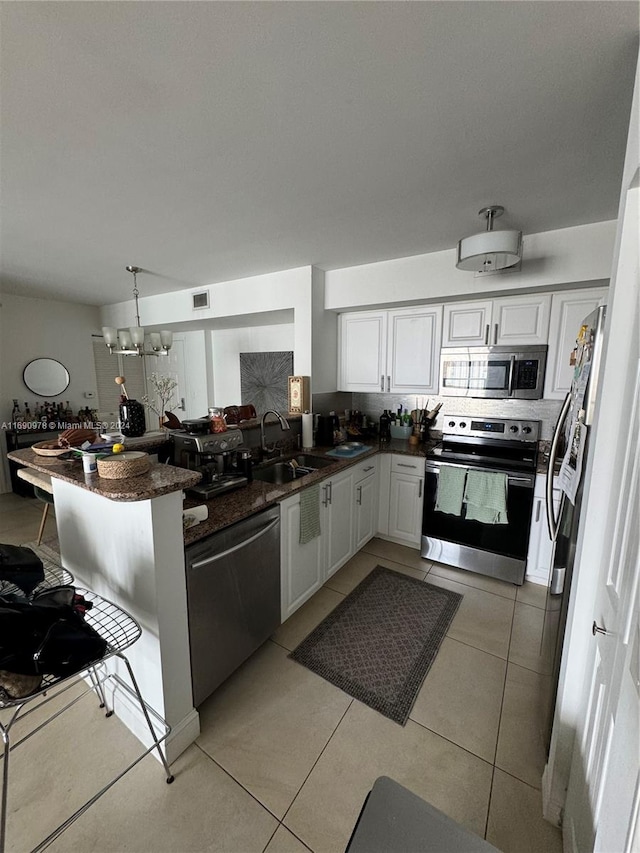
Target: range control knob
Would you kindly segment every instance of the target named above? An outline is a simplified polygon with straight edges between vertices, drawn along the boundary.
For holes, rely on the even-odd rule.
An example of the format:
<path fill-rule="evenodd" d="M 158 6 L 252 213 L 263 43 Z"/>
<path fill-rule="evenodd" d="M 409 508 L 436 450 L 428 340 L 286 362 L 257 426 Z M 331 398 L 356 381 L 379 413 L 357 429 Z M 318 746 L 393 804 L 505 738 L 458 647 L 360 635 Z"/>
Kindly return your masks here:
<path fill-rule="evenodd" d="M 509 428 L 512 433 L 517 433 L 518 431 L 518 427 L 517 425 L 513 425 Z"/>
<path fill-rule="evenodd" d="M 455 427 L 455 421 L 452 420 L 448 422 L 448 426 L 451 428 Z"/>
<path fill-rule="evenodd" d="M 532 432 L 532 428 L 529 426 L 524 425 L 522 429 L 522 432 L 526 434 L 530 434 Z"/>
<path fill-rule="evenodd" d="M 229 445 L 227 440 L 220 440 L 219 443 L 219 450 L 224 451 L 228 449 Z"/>
<path fill-rule="evenodd" d="M 467 425 L 466 422 L 462 421 L 459 425 L 462 429 L 466 428 Z"/>

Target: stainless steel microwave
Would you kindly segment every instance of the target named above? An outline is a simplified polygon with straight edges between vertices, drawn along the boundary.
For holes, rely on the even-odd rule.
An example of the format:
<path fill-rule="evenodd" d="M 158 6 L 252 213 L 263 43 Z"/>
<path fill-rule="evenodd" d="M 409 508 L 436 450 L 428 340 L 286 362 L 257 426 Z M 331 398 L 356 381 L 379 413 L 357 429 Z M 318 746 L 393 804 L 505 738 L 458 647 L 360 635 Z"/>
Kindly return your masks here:
<path fill-rule="evenodd" d="M 540 399 L 543 395 L 544 377 L 547 355 L 547 346 L 522 346 L 516 349 L 508 346 L 442 348 L 440 368 L 440 395 L 445 396 L 457 396 L 487 398 Z"/>

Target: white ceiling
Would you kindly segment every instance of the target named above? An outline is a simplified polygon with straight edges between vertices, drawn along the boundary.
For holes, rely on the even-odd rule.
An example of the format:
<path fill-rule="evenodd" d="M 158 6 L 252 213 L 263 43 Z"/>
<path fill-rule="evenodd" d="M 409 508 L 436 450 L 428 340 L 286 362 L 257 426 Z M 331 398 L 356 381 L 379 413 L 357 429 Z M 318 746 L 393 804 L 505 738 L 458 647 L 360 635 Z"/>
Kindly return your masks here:
<path fill-rule="evenodd" d="M 5 291 L 101 304 L 129 299 L 132 281 L 124 266 L 134 264 L 153 274 L 138 277 L 142 296 L 310 264 L 330 269 L 449 248 L 460 238 L 483 228 L 476 211 L 488 204 L 503 204 L 507 212 L 497 227 L 514 226 L 530 233 L 616 218 L 638 38 L 638 2 L 490 2 L 143 2 L 5 2 L 1 4 L 2 239 L 1 284 Z"/>

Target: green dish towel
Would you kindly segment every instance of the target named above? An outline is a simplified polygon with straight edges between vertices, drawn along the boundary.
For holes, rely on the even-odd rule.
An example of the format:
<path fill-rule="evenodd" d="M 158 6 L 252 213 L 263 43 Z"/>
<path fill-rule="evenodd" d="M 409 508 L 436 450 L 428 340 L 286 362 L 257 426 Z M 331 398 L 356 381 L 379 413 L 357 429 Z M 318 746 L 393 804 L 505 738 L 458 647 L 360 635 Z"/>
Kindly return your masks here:
<path fill-rule="evenodd" d="M 320 484 L 315 484 L 304 489 L 300 495 L 300 523 L 299 544 L 305 544 L 321 534 L 320 517 Z"/>
<path fill-rule="evenodd" d="M 506 503 L 507 487 L 507 475 L 499 472 L 487 472 L 468 470 L 464 498 L 466 505 L 466 519 L 475 520 L 487 524 L 508 524 Z"/>
<path fill-rule="evenodd" d="M 466 473 L 465 469 L 445 466 L 441 468 L 439 473 L 437 494 L 435 510 L 457 516 L 461 515 Z"/>

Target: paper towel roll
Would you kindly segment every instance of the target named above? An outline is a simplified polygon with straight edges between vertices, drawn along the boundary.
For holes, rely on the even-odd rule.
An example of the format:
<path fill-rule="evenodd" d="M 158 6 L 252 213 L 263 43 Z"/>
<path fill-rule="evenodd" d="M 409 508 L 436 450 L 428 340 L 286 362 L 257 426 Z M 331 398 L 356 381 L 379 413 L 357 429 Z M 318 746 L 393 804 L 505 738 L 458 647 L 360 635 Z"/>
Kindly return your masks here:
<path fill-rule="evenodd" d="M 183 525 L 184 529 L 194 526 L 202 521 L 206 520 L 208 517 L 208 507 L 205 505 L 200 505 L 187 510 L 183 510 Z"/>
<path fill-rule="evenodd" d="M 304 449 L 311 449 L 313 446 L 313 414 L 309 413 L 304 413 L 302 416 L 302 445 Z"/>

